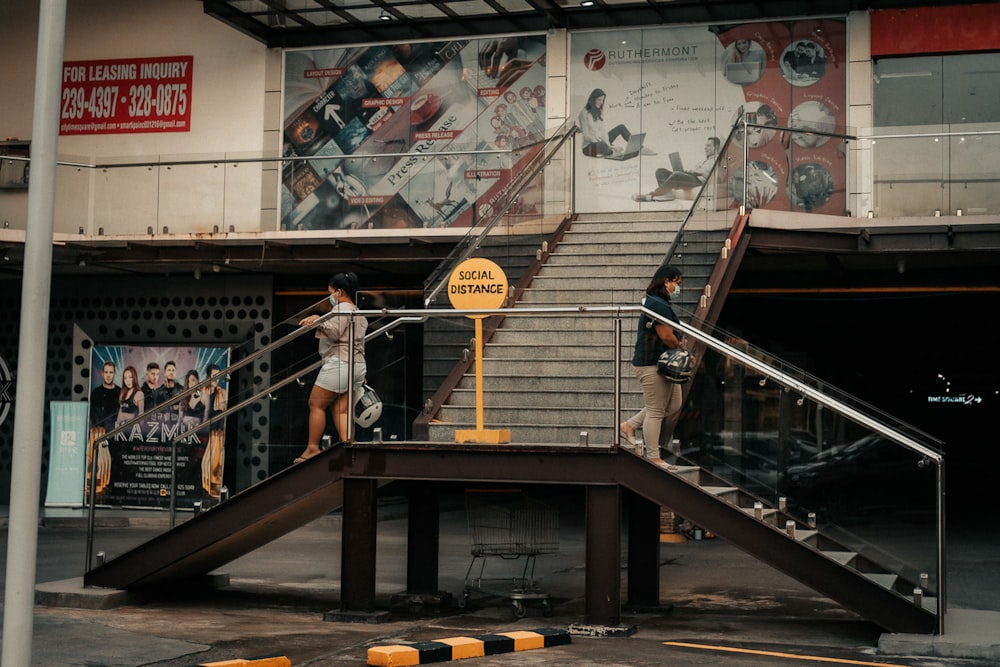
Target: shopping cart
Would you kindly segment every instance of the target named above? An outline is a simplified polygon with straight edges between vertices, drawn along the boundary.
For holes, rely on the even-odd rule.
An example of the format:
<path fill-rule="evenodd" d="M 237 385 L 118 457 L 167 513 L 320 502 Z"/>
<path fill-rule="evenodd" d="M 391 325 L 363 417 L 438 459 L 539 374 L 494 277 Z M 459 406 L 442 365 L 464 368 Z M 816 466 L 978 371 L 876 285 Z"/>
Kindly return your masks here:
<path fill-rule="evenodd" d="M 466 506 L 471 542 L 471 560 L 466 576 L 462 604 L 467 604 L 472 591 L 507 597 L 511 600 L 513 617 L 524 618 L 526 611 L 525 602 L 532 601 L 540 602 L 544 616 L 550 616 L 552 612 L 548 593 L 541 591 L 534 579 L 535 558 L 539 555 L 558 552 L 558 511 L 528 498 L 520 491 L 474 491 L 466 493 Z M 508 577 L 494 577 L 488 580 L 483 577 L 487 559 L 492 557 L 506 561 L 524 561 L 520 571 Z M 505 584 L 510 587 L 503 590 L 491 589 L 488 581 L 498 586 Z"/>

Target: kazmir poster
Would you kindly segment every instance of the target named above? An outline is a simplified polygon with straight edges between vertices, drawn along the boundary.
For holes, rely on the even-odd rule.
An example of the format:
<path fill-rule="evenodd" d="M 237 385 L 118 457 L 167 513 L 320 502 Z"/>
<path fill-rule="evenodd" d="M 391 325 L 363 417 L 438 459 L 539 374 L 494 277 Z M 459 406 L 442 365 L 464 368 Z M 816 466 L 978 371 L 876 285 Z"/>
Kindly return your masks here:
<path fill-rule="evenodd" d="M 92 470 L 96 469 L 95 492 L 96 504 L 166 508 L 170 505 L 172 448 L 176 446 L 176 508 L 190 508 L 196 500 L 208 505 L 219 501 L 224 463 L 225 418 L 206 423 L 227 407 L 227 386 L 228 348 L 202 347 L 95 346 L 92 352 L 89 420 L 90 432 L 87 460 L 87 482 L 85 498 L 89 499 Z M 171 407 L 158 410 L 154 408 L 211 376 L 212 382 Z M 138 417 L 138 421 L 107 441 L 107 446 L 94 447 L 95 440 Z"/>
<path fill-rule="evenodd" d="M 518 169 L 533 153 L 531 148 L 512 155 L 506 151 L 531 146 L 545 137 L 545 36 L 523 35 L 496 39 L 447 41 L 289 51 L 285 53 L 284 114 L 284 166 L 282 181 L 281 224 L 282 230 L 427 228 L 471 226 L 491 211 L 490 202 L 497 201 Z M 518 205 L 531 207 L 524 196 Z"/>
<path fill-rule="evenodd" d="M 776 128 L 787 127 L 823 132 L 842 132 L 846 122 L 846 23 L 842 20 L 824 19 L 700 27 L 669 27 L 578 33 L 573 35 L 570 52 L 570 112 L 583 129 L 576 163 L 576 209 L 581 212 L 615 210 L 689 210 L 716 157 L 716 140 L 723 143 L 742 112 L 759 125 L 772 125 L 777 129 L 751 128 L 750 136 L 735 135 L 738 155 L 746 141 L 750 166 L 744 176 L 742 160 L 707 184 L 714 199 L 723 208 L 737 208 L 746 194 L 750 206 L 842 215 L 846 204 L 846 161 L 841 141 L 822 134 L 789 133 Z M 628 152 L 630 137 L 637 150 Z"/>

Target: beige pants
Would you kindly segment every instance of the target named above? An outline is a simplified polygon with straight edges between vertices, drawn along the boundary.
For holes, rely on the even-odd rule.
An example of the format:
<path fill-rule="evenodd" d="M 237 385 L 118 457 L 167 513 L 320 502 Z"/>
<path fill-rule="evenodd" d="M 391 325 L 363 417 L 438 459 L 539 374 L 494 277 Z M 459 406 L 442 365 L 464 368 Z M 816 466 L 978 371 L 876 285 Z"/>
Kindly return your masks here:
<path fill-rule="evenodd" d="M 628 423 L 637 430 L 641 427 L 646 449 L 655 453 L 660 444 L 661 433 L 665 420 L 676 415 L 682 407 L 682 393 L 680 385 L 669 381 L 657 372 L 657 366 L 635 367 L 635 374 L 640 383 L 644 398 L 644 408 L 628 419 Z"/>

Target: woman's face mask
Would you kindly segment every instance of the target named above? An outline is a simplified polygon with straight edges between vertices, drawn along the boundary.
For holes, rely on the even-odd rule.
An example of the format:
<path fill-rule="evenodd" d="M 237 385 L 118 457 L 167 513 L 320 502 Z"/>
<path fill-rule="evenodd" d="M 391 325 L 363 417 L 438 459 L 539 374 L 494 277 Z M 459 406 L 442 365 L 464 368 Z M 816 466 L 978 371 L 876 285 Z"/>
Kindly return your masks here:
<path fill-rule="evenodd" d="M 329 300 L 331 305 L 332 306 L 336 307 L 338 303 L 337 299 L 336 298 L 336 294 L 338 290 L 333 290 L 335 291 L 330 294 Z"/>

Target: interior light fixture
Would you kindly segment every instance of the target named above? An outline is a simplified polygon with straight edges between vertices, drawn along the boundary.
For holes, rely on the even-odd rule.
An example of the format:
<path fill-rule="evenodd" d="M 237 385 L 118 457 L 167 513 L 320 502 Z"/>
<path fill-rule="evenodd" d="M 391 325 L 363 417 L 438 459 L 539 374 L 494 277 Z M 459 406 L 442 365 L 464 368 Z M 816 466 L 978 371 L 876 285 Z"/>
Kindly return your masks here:
<path fill-rule="evenodd" d="M 388 21 L 392 20 L 392 16 L 390 15 L 383 9 L 380 14 L 379 19 L 383 21 Z"/>
<path fill-rule="evenodd" d="M 591 7 L 595 5 L 596 4 L 594 0 L 583 0 L 579 3 L 581 7 Z"/>

